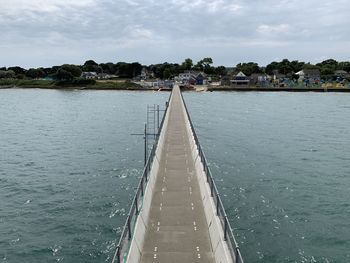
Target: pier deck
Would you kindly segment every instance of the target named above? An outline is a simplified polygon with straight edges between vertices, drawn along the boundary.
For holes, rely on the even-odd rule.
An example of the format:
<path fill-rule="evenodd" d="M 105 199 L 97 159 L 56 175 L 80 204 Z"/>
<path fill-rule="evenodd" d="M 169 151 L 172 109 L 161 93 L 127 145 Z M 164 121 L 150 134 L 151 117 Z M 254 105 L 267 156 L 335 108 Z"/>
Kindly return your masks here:
<path fill-rule="evenodd" d="M 172 103 L 169 114 L 169 123 L 166 132 L 165 139 L 165 143 L 160 161 L 160 166 L 152 199 L 148 225 L 143 249 L 142 250 L 141 262 L 160 262 L 164 263 L 171 262 L 214 262 L 214 258 L 211 245 L 210 238 L 199 187 L 194 167 L 194 161 L 192 157 L 189 139 L 185 124 L 185 117 L 182 108 L 182 101 L 179 88 L 174 87 Z"/>

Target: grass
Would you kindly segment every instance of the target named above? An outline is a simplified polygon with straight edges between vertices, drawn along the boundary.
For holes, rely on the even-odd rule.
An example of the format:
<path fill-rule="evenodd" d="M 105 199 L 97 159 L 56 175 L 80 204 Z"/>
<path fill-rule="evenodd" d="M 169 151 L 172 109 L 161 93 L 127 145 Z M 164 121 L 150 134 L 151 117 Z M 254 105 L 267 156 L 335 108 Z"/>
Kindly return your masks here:
<path fill-rule="evenodd" d="M 48 80 L 37 80 L 25 79 L 21 80 L 15 79 L 0 79 L 0 87 L 13 88 L 11 87 L 30 88 L 57 89 L 62 88 L 66 88 L 64 89 L 70 88 L 93 89 L 98 89 L 129 90 L 142 89 L 141 86 L 132 82 L 125 80 L 110 81 L 106 80 L 93 82 L 89 83 L 81 83 L 76 81 L 68 82 L 59 82 Z"/>

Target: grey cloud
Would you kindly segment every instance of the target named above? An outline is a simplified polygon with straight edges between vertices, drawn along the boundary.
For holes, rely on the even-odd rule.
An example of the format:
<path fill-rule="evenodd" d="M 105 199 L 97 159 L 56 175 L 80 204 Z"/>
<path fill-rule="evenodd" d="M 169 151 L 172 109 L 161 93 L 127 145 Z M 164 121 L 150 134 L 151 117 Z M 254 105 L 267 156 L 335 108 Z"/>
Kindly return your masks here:
<path fill-rule="evenodd" d="M 122 60 L 129 61 L 139 61 L 143 63 L 157 63 L 165 61 L 180 62 L 187 57 L 198 59 L 209 56 L 213 57 L 215 63 L 230 66 L 242 61 L 255 61 L 265 64 L 276 58 L 287 58 L 304 60 L 312 62 L 323 57 L 333 57 L 340 60 L 349 59 L 349 51 L 345 48 L 350 42 L 350 28 L 347 24 L 347 17 L 350 12 L 350 3 L 346 0 L 324 1 L 306 0 L 194 0 L 190 2 L 183 0 L 166 0 L 162 1 L 148 0 L 59 0 L 34 0 L 30 1 L 14 0 L 10 1 L 0 0 L 0 26 L 2 30 L 0 37 L 0 65 L 12 65 L 16 63 L 26 66 L 38 66 L 65 63 L 83 63 L 85 59 L 91 58 L 101 62 Z"/>

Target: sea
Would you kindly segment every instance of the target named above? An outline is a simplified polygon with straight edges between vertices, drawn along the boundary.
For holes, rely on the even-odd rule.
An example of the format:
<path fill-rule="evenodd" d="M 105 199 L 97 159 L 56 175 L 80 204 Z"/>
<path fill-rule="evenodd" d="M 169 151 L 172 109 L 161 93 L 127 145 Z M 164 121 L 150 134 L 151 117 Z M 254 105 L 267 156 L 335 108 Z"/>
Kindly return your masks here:
<path fill-rule="evenodd" d="M 169 96 L 169 92 L 15 89 L 0 90 L 0 262 L 111 262 L 120 235 L 143 168 L 143 139 L 142 135 L 147 114 L 147 105 L 160 105 L 162 110 Z M 200 141 L 207 158 L 245 262 L 350 262 L 350 94 L 334 93 L 234 92 L 185 92 L 184 96 Z"/>

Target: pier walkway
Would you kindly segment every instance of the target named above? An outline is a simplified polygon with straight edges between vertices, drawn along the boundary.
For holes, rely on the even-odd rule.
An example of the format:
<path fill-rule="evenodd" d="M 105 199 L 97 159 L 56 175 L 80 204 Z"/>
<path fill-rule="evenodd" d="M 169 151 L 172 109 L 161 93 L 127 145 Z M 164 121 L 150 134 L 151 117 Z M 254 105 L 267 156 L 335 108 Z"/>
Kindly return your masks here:
<path fill-rule="evenodd" d="M 199 188 L 199 184 L 195 175 L 194 165 L 194 161 L 192 157 L 189 138 L 185 124 L 185 117 L 183 113 L 180 91 L 178 88 L 174 90 L 172 104 L 169 110 L 169 123 L 166 129 L 164 147 L 161 156 L 160 165 L 154 190 L 151 206 L 149 227 L 146 233 L 141 262 L 160 262 L 214 262 L 211 244 Z"/>
<path fill-rule="evenodd" d="M 231 227 L 205 157 L 200 145 L 180 90 L 178 86 L 174 86 L 172 93 L 158 132 L 156 141 L 151 151 L 146 164 L 114 256 L 112 263 L 157 263 L 189 263 L 193 262 L 244 263 Z"/>

